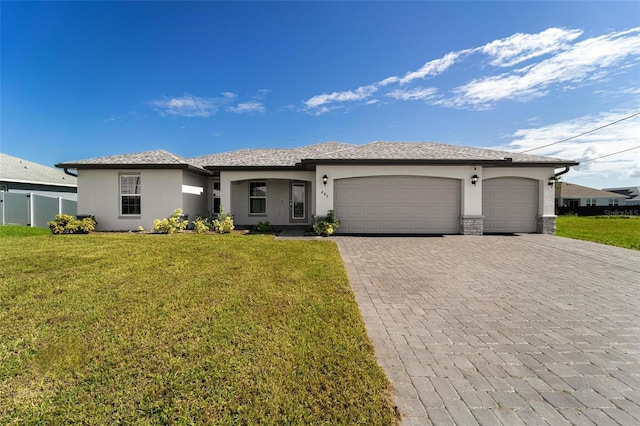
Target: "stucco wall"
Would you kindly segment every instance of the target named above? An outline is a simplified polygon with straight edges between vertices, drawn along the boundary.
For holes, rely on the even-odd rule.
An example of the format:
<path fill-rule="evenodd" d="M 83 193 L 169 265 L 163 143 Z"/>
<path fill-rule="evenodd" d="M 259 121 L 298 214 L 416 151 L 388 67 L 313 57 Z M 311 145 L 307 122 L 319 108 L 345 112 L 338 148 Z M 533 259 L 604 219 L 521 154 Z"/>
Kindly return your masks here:
<path fill-rule="evenodd" d="M 184 171 L 182 173 L 182 205 L 183 213 L 188 215 L 190 221 L 196 220 L 197 216 L 207 217 L 211 214 L 208 210 L 207 202 L 210 191 L 210 179 L 204 176 Z"/>
<path fill-rule="evenodd" d="M 136 230 L 140 225 L 147 229 L 152 229 L 154 219 L 169 217 L 176 208 L 182 208 L 182 170 L 154 170 L 142 169 L 140 170 L 79 170 L 78 177 L 78 214 L 90 214 L 95 216 L 98 223 L 97 230 Z M 141 215 L 127 217 L 120 214 L 119 174 L 141 174 Z"/>

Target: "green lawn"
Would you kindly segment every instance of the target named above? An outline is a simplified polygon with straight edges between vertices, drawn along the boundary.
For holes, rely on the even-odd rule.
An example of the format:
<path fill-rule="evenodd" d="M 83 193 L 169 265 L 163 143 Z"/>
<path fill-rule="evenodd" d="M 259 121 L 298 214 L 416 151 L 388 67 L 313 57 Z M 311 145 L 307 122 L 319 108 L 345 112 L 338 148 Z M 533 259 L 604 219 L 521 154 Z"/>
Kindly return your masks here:
<path fill-rule="evenodd" d="M 569 216 L 558 216 L 556 235 L 576 239 L 591 241 L 631 249 L 640 250 L 640 218 L 636 217 L 599 217 Z"/>
<path fill-rule="evenodd" d="M 19 237 L 35 236 L 44 235 L 50 235 L 51 231 L 47 228 L 41 228 L 24 226 L 12 225 L 0 225 L 0 238 Z"/>
<path fill-rule="evenodd" d="M 174 235 L 94 234 L 0 239 L 0 424 L 367 424 L 397 424 L 388 380 L 378 367 L 335 244 L 325 241 L 276 241 L 270 236 L 178 234 Z"/>

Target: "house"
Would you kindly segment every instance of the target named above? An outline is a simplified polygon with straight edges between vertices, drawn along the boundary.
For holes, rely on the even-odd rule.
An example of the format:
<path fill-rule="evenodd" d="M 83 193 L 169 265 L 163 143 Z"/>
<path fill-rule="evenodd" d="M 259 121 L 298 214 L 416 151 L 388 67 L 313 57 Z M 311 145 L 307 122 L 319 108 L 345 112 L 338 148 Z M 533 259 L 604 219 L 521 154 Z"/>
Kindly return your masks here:
<path fill-rule="evenodd" d="M 32 193 L 40 195 L 71 200 L 77 200 L 77 177 L 66 174 L 61 170 L 29 161 L 6 154 L 0 152 L 0 191 L 12 193 Z"/>
<path fill-rule="evenodd" d="M 565 182 L 560 182 L 556 184 L 556 202 L 558 207 L 583 207 L 606 206 L 617 206 L 625 204 L 626 196 L 618 193 L 601 190 Z"/>
<path fill-rule="evenodd" d="M 150 227 L 155 219 L 169 216 L 174 209 L 181 208 L 190 220 L 216 212 L 220 206 L 233 215 L 237 225 L 253 225 L 267 221 L 276 226 L 312 224 L 315 215 L 324 215 L 331 209 L 342 222 L 337 233 L 376 234 L 471 234 L 517 232 L 555 233 L 554 191 L 555 169 L 579 164 L 572 161 L 477 148 L 422 142 L 373 142 L 362 146 L 336 142 L 327 142 L 293 149 L 246 149 L 188 159 L 162 150 L 89 159 L 56 164 L 61 168 L 78 170 L 78 213 L 95 215 L 101 230 L 132 230 L 139 226 Z"/>
<path fill-rule="evenodd" d="M 640 186 L 633 187 L 608 188 L 602 190 L 617 193 L 626 197 L 623 203 L 619 205 L 636 206 L 640 205 Z"/>

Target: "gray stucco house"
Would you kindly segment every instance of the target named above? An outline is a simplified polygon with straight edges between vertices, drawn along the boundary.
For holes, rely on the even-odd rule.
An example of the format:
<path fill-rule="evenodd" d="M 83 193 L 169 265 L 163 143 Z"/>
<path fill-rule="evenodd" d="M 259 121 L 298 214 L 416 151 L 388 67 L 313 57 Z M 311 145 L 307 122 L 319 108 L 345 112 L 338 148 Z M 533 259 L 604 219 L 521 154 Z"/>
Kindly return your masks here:
<path fill-rule="evenodd" d="M 134 230 L 139 226 L 150 227 L 154 219 L 168 216 L 178 207 L 191 219 L 217 212 L 220 206 L 233 215 L 237 225 L 251 225 L 266 221 L 277 226 L 312 224 L 314 215 L 324 215 L 331 209 L 342 222 L 337 233 L 378 234 L 471 234 L 517 232 L 555 233 L 554 188 L 556 169 L 578 165 L 573 161 L 477 148 L 422 142 L 373 142 L 362 146 L 336 142 L 327 142 L 293 149 L 247 149 L 193 158 L 184 158 L 163 150 L 88 159 L 57 164 L 59 168 L 78 170 L 78 213 L 95 215 L 101 230 Z"/>
<path fill-rule="evenodd" d="M 618 193 L 587 187 L 566 182 L 557 182 L 556 187 L 557 207 L 578 207 L 601 206 L 614 206 L 625 205 L 626 196 Z"/>
<path fill-rule="evenodd" d="M 77 180 L 75 176 L 69 175 L 60 170 L 3 153 L 0 153 L 0 190 L 12 193 L 34 194 L 52 197 L 59 197 L 70 200 L 77 200 L 76 196 Z"/>

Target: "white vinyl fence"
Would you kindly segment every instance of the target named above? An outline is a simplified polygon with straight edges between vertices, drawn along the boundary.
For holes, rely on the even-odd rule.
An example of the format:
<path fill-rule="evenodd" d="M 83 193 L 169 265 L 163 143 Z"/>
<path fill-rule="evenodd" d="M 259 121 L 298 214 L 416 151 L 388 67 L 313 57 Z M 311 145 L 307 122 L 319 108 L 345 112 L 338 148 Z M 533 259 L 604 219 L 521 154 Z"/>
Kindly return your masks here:
<path fill-rule="evenodd" d="M 48 228 L 47 222 L 53 220 L 56 214 L 66 214 L 74 216 L 77 214 L 77 201 L 70 200 L 57 197 L 49 197 L 31 193 L 27 194 L 23 193 L 12 193 L 0 191 L 0 219 L 2 225 L 25 225 L 33 227 Z"/>

